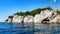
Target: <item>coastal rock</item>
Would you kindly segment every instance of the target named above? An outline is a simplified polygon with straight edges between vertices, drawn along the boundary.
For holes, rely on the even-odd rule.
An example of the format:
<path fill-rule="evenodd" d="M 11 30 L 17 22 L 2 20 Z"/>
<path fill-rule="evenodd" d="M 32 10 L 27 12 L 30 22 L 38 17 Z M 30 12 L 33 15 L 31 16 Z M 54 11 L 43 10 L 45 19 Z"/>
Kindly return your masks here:
<path fill-rule="evenodd" d="M 43 21 L 43 20 L 47 18 L 48 19 L 49 19 L 54 15 L 57 13 L 54 14 L 54 11 L 50 10 L 44 10 L 43 12 L 42 10 L 40 14 L 36 14 L 34 18 L 34 23 L 37 23 L 35 22 L 40 23 Z"/>
<path fill-rule="evenodd" d="M 13 18 L 12 22 L 16 22 L 21 23 L 23 20 L 23 16 L 14 15 Z"/>
<path fill-rule="evenodd" d="M 32 16 L 28 16 L 30 15 L 24 17 L 24 23 L 25 23 L 29 22 L 27 23 L 31 22 L 30 23 L 33 22 L 34 22 L 34 17 Z"/>
<path fill-rule="evenodd" d="M 8 22 L 12 22 L 12 19 L 8 18 L 7 21 Z"/>
<path fill-rule="evenodd" d="M 42 21 L 42 18 L 40 14 L 36 14 L 34 18 L 34 23 L 38 23 Z"/>
<path fill-rule="evenodd" d="M 56 17 L 49 22 L 51 23 L 60 23 L 60 15 L 56 15 Z"/>
<path fill-rule="evenodd" d="M 49 22 L 47 23 L 55 22 L 60 22 L 59 16 L 55 16 L 57 15 L 57 12 L 53 10 L 47 10 L 47 9 L 43 11 L 42 10 L 40 14 L 35 14 L 35 16 L 34 17 L 30 15 L 24 16 L 22 16 L 14 15 L 12 19 L 8 18 L 8 21 L 6 22 L 14 22 L 23 23 L 21 22 L 28 23 L 33 23 L 31 22 L 38 23 L 44 23 Z M 57 20 L 58 20 L 59 21 L 57 21 Z"/>

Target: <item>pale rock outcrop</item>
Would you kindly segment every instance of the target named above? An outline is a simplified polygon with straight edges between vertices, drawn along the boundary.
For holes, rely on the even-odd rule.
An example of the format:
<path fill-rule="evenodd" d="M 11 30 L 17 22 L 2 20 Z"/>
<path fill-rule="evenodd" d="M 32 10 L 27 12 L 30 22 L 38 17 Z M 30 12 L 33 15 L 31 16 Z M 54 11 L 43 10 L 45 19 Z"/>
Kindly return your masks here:
<path fill-rule="evenodd" d="M 53 10 L 51 10 L 52 14 L 50 15 L 52 16 L 47 18 L 50 20 L 52 20 L 57 14 L 57 12 Z"/>
<path fill-rule="evenodd" d="M 60 15 L 56 15 L 56 17 L 49 22 L 51 23 L 60 23 Z"/>
<path fill-rule="evenodd" d="M 30 23 L 34 22 L 34 17 L 32 16 L 28 16 L 30 15 L 24 17 L 24 23 L 28 23 L 26 22 Z"/>
<path fill-rule="evenodd" d="M 42 21 L 43 18 L 42 18 L 40 14 L 36 14 L 34 18 L 34 23 L 38 23 Z"/>
<path fill-rule="evenodd" d="M 43 22 L 41 21 L 48 17 L 49 20 L 53 15 L 51 15 L 55 12 L 51 10 L 44 10 L 43 12 L 42 10 L 40 14 L 36 14 L 34 18 L 34 23 L 37 23 L 35 22 L 39 23 Z M 54 15 L 55 15 L 55 14 L 54 13 Z"/>
<path fill-rule="evenodd" d="M 14 15 L 13 18 L 12 22 L 16 22 L 21 23 L 23 20 L 23 16 Z"/>

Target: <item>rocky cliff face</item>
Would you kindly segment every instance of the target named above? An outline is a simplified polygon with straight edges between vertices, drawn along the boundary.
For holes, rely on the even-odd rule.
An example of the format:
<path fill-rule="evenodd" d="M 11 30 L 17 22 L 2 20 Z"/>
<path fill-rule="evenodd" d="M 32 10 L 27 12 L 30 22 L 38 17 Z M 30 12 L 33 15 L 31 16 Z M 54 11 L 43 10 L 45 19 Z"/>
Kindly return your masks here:
<path fill-rule="evenodd" d="M 7 22 L 18 22 L 19 23 L 25 22 L 26 23 L 34 22 L 34 23 L 42 23 L 42 22 L 45 23 L 46 22 L 52 23 L 52 22 L 60 22 L 60 19 L 59 19 L 60 15 L 57 15 L 57 12 L 53 10 L 44 10 L 44 11 L 41 11 L 41 13 L 40 14 L 36 14 L 34 17 L 30 15 L 27 16 L 18 16 L 18 15 L 15 15 L 13 16 L 13 19 L 8 19 L 8 21 Z M 58 20 L 59 20 L 59 21 Z"/>
<path fill-rule="evenodd" d="M 12 21 L 12 22 L 16 22 L 21 23 L 23 21 L 23 17 L 25 16 L 22 16 L 14 15 Z"/>
<path fill-rule="evenodd" d="M 36 14 L 34 18 L 34 22 L 37 23 L 35 22 L 41 23 L 42 21 L 49 21 L 52 17 L 56 15 L 57 13 L 51 10 L 44 10 L 46 11 L 41 11 L 41 13 L 40 14 Z M 48 19 L 49 20 L 47 20 L 47 19 Z"/>
<path fill-rule="evenodd" d="M 56 15 L 55 18 L 50 21 L 50 23 L 60 23 L 60 15 Z"/>
<path fill-rule="evenodd" d="M 27 23 L 27 22 L 30 23 L 34 22 L 34 17 L 32 16 L 28 16 L 30 15 L 24 17 L 24 22 Z"/>

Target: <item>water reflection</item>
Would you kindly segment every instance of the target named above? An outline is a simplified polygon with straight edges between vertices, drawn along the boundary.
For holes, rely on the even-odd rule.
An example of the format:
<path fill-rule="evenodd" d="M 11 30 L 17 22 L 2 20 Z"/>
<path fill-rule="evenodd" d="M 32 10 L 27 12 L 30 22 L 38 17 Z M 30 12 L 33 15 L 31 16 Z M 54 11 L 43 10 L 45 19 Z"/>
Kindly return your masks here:
<path fill-rule="evenodd" d="M 2 23 L 1 21 L 0 26 L 0 34 L 60 34 L 60 24 L 44 24 L 32 23 L 10 23 L 4 22 Z"/>

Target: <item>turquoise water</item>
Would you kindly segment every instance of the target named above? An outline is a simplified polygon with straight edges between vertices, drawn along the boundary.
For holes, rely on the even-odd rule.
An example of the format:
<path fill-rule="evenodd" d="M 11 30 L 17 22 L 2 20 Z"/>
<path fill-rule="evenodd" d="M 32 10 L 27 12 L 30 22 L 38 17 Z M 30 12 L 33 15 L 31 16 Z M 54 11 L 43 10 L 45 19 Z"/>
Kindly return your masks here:
<path fill-rule="evenodd" d="M 11 23 L 4 22 L 0 22 L 0 34 L 60 34 L 60 24 L 41 24 L 33 23 L 35 24 L 31 23 L 13 23 L 9 22 Z"/>

